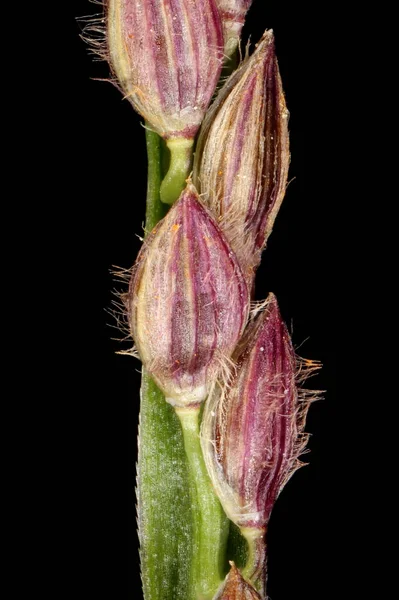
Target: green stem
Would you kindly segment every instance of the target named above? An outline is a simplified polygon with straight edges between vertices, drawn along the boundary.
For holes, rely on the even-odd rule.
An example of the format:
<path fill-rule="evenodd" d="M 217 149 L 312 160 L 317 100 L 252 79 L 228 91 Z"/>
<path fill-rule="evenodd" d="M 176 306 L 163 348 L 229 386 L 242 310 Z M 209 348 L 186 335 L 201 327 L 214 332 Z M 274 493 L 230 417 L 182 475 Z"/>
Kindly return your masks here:
<path fill-rule="evenodd" d="M 200 441 L 199 424 L 200 408 L 175 408 L 180 421 L 183 433 L 184 445 L 189 467 L 190 491 L 193 513 L 193 526 L 194 554 L 191 571 L 191 579 L 196 599 L 201 600 L 212 600 L 224 576 L 225 558 L 228 530 L 228 521 L 214 492 L 204 463 Z"/>
<path fill-rule="evenodd" d="M 261 528 L 244 527 L 240 530 L 242 535 L 246 539 L 248 547 L 247 552 L 247 560 L 245 565 L 241 572 L 243 577 L 249 581 L 263 597 L 265 597 L 266 575 L 266 553 L 265 530 Z"/>
<path fill-rule="evenodd" d="M 148 234 L 165 214 L 166 208 L 160 200 L 160 194 L 159 192 L 162 179 L 161 166 L 161 147 L 162 139 L 155 133 L 146 127 L 146 142 L 148 162 L 147 198 L 146 205 L 146 222 L 145 226 L 146 234 Z"/>
<path fill-rule="evenodd" d="M 173 204 L 179 196 L 185 185 L 186 180 L 189 176 L 192 162 L 193 145 L 194 139 L 178 138 L 170 138 L 166 143 L 170 153 L 170 158 L 169 169 L 165 177 L 162 182 L 160 189 L 160 197 L 162 202 L 169 205 Z"/>

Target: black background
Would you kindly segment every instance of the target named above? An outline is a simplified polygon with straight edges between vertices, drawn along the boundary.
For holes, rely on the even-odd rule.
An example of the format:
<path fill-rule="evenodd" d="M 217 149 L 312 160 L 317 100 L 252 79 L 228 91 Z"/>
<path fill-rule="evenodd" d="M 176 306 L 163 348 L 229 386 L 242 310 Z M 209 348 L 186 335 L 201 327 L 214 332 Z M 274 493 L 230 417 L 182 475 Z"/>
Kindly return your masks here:
<path fill-rule="evenodd" d="M 144 134 L 139 117 L 111 84 L 94 80 L 108 77 L 107 65 L 94 62 L 79 34 L 82 26 L 75 18 L 96 12 L 97 5 L 80 0 L 68 3 L 66 44 L 62 49 L 62 90 L 57 134 L 62 140 L 55 147 L 54 175 L 60 167 L 59 190 L 65 199 L 54 217 L 54 230 L 62 276 L 62 303 L 67 309 L 66 375 L 63 382 L 68 393 L 62 416 L 70 433 L 65 454 L 65 486 L 61 493 L 66 507 L 62 515 L 66 547 L 72 540 L 74 549 L 66 554 L 67 573 L 61 589 L 79 587 L 79 595 L 103 598 L 141 598 L 136 535 L 134 486 L 140 373 L 138 361 L 115 354 L 121 344 L 111 338 L 120 337 L 108 312 L 112 302 L 112 266 L 130 268 L 139 249 L 145 210 L 146 166 Z M 257 277 L 257 298 L 264 298 L 270 290 L 275 293 L 300 355 L 323 362 L 321 374 L 309 381 L 309 387 L 326 390 L 325 399 L 311 406 L 306 429 L 311 435 L 307 466 L 296 473 L 281 495 L 274 510 L 269 532 L 269 595 L 272 600 L 317 600 L 337 596 L 342 586 L 334 555 L 338 530 L 333 516 L 339 502 L 337 475 L 334 465 L 335 439 L 339 429 L 337 400 L 335 396 L 335 283 L 334 261 L 336 240 L 335 199 L 328 188 L 337 167 L 329 154 L 327 46 L 323 18 L 302 5 L 289 8 L 282 2 L 254 0 L 243 35 L 251 34 L 255 43 L 265 28 L 274 28 L 281 74 L 290 112 L 291 152 L 290 185 Z"/>

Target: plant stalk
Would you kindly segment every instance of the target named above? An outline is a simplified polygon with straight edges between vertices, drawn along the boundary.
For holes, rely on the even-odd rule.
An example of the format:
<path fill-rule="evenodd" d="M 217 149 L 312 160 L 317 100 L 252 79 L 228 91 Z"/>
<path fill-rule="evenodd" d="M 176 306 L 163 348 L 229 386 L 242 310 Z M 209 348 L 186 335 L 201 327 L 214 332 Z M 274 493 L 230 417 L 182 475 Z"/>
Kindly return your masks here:
<path fill-rule="evenodd" d="M 191 577 L 192 584 L 197 600 L 212 600 L 225 574 L 225 561 L 226 547 L 229 529 L 228 520 L 213 490 L 205 465 L 201 449 L 199 424 L 200 418 L 200 407 L 193 408 L 175 408 L 180 421 L 183 433 L 184 445 L 189 467 L 190 492 L 193 511 L 193 522 L 194 556 Z"/>
<path fill-rule="evenodd" d="M 160 197 L 162 202 L 166 204 L 171 205 L 175 202 L 184 188 L 186 180 L 189 176 L 192 163 L 193 145 L 195 140 L 183 138 L 173 138 L 166 141 L 170 154 L 169 169 L 164 178 L 161 184 L 160 191 Z"/>
<path fill-rule="evenodd" d="M 146 142 L 148 165 L 147 194 L 146 201 L 146 214 L 145 231 L 146 235 L 151 232 L 155 226 L 165 215 L 167 211 L 167 207 L 160 201 L 160 188 L 162 180 L 161 161 L 161 149 L 162 139 L 155 133 L 146 127 Z"/>
<path fill-rule="evenodd" d="M 241 533 L 247 542 L 247 560 L 245 565 L 241 572 L 243 577 L 253 585 L 264 599 L 266 592 L 266 571 L 267 553 L 265 539 L 265 529 L 246 527 L 241 529 Z"/>

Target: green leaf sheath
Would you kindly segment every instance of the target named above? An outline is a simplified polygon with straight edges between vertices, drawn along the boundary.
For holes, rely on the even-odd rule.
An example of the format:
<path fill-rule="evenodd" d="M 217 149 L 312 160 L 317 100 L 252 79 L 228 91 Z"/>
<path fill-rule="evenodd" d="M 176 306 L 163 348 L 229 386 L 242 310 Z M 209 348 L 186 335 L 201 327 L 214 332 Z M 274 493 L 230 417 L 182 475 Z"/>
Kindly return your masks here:
<path fill-rule="evenodd" d="M 199 408 L 178 409 L 176 410 L 181 422 L 184 440 L 184 445 L 189 465 L 189 480 L 192 509 L 194 550 L 194 557 L 191 570 L 191 583 L 197 600 L 211 600 L 220 585 L 225 574 L 225 563 L 226 547 L 229 530 L 229 522 L 213 490 L 203 458 L 200 442 L 199 422 L 200 412 Z"/>
<path fill-rule="evenodd" d="M 189 584 L 192 550 L 192 532 L 190 499 L 187 493 L 188 475 L 180 424 L 174 410 L 165 400 L 162 394 L 153 381 L 143 369 L 141 393 L 141 411 L 140 415 L 137 490 L 138 519 L 142 581 L 145 600 L 191 600 Z"/>

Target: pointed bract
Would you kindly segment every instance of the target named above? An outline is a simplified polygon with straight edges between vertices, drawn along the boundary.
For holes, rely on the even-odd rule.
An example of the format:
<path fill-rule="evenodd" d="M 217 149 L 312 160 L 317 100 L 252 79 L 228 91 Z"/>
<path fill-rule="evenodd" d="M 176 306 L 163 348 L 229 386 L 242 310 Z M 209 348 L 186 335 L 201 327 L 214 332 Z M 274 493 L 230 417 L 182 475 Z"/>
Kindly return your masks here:
<path fill-rule="evenodd" d="M 262 600 L 261 597 L 253 587 L 241 575 L 239 571 L 233 562 L 230 562 L 231 568 L 221 588 L 216 595 L 213 600 Z"/>
<path fill-rule="evenodd" d="M 223 56 L 223 35 L 220 17 L 214 0 L 108 0 L 106 7 L 107 21 L 107 38 L 109 61 L 120 87 L 126 97 L 157 133 L 167 139 L 176 137 L 193 138 L 204 116 L 220 75 Z"/>
<path fill-rule="evenodd" d="M 208 112 L 202 125 L 195 155 L 194 172 L 194 182 L 206 204 L 217 217 L 220 226 L 236 254 L 248 282 L 251 285 L 265 245 L 286 190 L 289 162 L 288 112 L 286 106 L 274 48 L 274 38 L 271 31 L 266 31 L 254 54 L 245 60 L 227 81 Z"/>
<path fill-rule="evenodd" d="M 146 241 L 139 255 L 131 280 L 128 297 L 128 313 L 131 330 L 141 360 L 171 404 L 178 406 L 197 405 L 206 398 L 211 384 L 236 346 L 246 324 L 249 308 L 249 293 L 242 273 L 234 255 L 209 212 L 199 201 L 197 193 L 192 184 L 188 184 L 180 198 Z"/>

